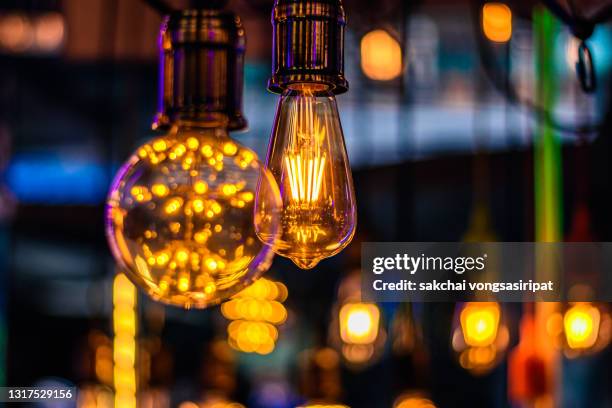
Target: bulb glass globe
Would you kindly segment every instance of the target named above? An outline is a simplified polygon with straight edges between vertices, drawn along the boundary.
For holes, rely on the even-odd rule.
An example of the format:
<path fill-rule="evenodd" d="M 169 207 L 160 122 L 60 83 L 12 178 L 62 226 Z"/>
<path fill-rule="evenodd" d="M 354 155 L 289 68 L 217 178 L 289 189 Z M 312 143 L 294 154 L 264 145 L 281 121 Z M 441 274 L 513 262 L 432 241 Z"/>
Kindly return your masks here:
<path fill-rule="evenodd" d="M 280 189 L 282 204 L 279 217 L 274 216 L 278 208 L 266 192 L 267 187 L 262 183 L 256 199 L 256 232 L 263 242 L 274 241 L 276 253 L 289 258 L 302 269 L 311 269 L 321 260 L 340 252 L 351 240 L 354 234 L 356 222 L 356 210 L 352 178 L 335 98 L 325 85 L 315 84 L 293 84 L 282 95 L 278 107 L 273 132 L 268 151 L 266 166 L 272 173 Z M 278 217 L 281 227 L 275 230 L 271 225 Z M 277 231 L 277 237 L 269 237 L 269 231 Z"/>
<path fill-rule="evenodd" d="M 243 289 L 268 269 L 273 257 L 273 243 L 258 240 L 254 230 L 253 211 L 256 187 L 271 207 L 281 204 L 278 188 L 272 176 L 259 162 L 255 153 L 232 140 L 225 129 L 181 125 L 174 127 L 165 135 L 152 140 L 139 148 L 122 167 L 112 185 L 108 200 L 106 215 L 107 235 L 113 254 L 132 280 L 156 300 L 187 308 L 200 308 L 219 303 Z M 266 225 L 270 237 L 277 235 L 278 219 L 271 215 Z"/>

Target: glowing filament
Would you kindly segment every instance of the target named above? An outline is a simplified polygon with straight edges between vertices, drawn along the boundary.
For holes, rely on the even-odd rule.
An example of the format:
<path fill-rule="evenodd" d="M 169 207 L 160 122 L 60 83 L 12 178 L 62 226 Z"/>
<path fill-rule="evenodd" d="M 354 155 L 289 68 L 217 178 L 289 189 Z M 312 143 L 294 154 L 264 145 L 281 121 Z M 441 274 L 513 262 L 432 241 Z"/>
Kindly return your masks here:
<path fill-rule="evenodd" d="M 325 156 L 321 157 L 316 157 L 306 160 L 302 158 L 300 154 L 294 155 L 289 155 L 285 157 L 285 161 L 291 192 L 291 198 L 295 203 L 306 204 L 316 203 L 320 196 L 323 172 L 326 160 Z"/>
<path fill-rule="evenodd" d="M 325 128 L 315 112 L 316 101 L 311 92 L 307 90 L 306 97 L 299 101 L 292 109 L 289 124 L 289 152 L 284 158 L 287 175 L 291 192 L 291 200 L 297 204 L 313 204 L 319 200 L 326 160 L 326 156 L 321 146 L 326 137 Z"/>
<path fill-rule="evenodd" d="M 325 84 L 294 83 L 285 91 L 279 104 L 268 152 L 266 165 L 272 172 L 276 180 L 281 200 L 278 213 L 269 209 L 277 204 L 260 198 L 265 191 L 259 188 L 259 194 L 255 196 L 255 227 L 260 240 L 273 239 L 275 253 L 289 258 L 301 269 L 313 269 L 322 259 L 335 255 L 351 241 L 354 232 L 356 220 L 354 195 L 351 176 L 343 137 L 333 93 Z M 272 236 L 261 232 L 264 228 L 270 232 L 268 218 L 279 215 L 280 227 Z M 237 191 L 236 200 L 232 205 L 239 208 L 248 198 Z"/>

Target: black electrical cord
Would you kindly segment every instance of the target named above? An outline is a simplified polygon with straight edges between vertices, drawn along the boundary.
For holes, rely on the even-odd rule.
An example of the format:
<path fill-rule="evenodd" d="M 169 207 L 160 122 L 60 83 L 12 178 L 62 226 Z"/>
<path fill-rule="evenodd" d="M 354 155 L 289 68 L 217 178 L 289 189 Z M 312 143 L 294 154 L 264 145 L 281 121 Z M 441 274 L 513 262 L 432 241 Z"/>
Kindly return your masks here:
<path fill-rule="evenodd" d="M 498 62 L 490 45 L 481 32 L 480 21 L 480 15 L 482 7 L 484 4 L 484 0 L 476 0 L 472 2 L 472 21 L 474 36 L 477 42 L 481 64 L 485 73 L 495 88 L 511 103 L 528 107 L 535 115 L 541 118 L 553 128 L 563 133 L 578 134 L 592 133 L 597 132 L 602 125 L 586 122 L 572 125 L 558 121 L 552 113 L 540 106 L 530 99 L 521 97 L 516 90 L 516 86 L 506 74 Z M 543 0 L 541 1 L 554 3 L 553 7 L 562 11 L 565 15 L 562 21 L 569 16 L 556 2 L 549 0 Z"/>

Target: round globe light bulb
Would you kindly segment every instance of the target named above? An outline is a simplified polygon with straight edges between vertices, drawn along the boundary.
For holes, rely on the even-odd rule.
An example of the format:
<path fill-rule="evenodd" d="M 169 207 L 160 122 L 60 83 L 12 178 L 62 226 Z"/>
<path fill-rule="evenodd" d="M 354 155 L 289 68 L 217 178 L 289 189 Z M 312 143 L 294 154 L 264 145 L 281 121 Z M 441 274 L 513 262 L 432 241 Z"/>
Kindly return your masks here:
<path fill-rule="evenodd" d="M 217 304 L 244 289 L 269 268 L 273 257 L 273 242 L 262 242 L 255 234 L 253 208 L 256 190 L 272 205 L 281 205 L 279 190 L 271 174 L 260 163 L 255 153 L 230 138 L 224 128 L 211 128 L 182 125 L 173 127 L 168 133 L 141 146 L 120 169 L 112 185 L 108 198 L 106 214 L 107 237 L 114 256 L 131 280 L 156 300 L 186 308 L 201 308 Z M 280 222 L 271 215 L 266 224 L 270 229 L 270 236 L 274 236 Z"/>

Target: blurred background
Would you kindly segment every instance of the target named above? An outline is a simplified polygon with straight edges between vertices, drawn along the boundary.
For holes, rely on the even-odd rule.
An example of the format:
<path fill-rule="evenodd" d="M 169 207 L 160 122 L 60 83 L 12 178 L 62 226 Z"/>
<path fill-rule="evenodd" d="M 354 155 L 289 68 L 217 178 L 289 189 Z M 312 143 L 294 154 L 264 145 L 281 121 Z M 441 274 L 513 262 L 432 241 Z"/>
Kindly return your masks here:
<path fill-rule="evenodd" d="M 0 385 L 27 386 L 70 384 L 80 389 L 77 407 L 277 408 L 303 406 L 368 408 L 554 406 L 581 407 L 612 406 L 610 368 L 610 315 L 605 304 L 524 305 L 520 304 L 368 304 L 359 302 L 360 242 L 365 241 L 612 241 L 612 125 L 610 69 L 612 62 L 612 26 L 604 21 L 611 16 L 609 0 L 542 2 L 519 0 L 502 3 L 438 0 L 347 0 L 346 73 L 351 91 L 337 97 L 356 188 L 359 222 L 355 239 L 347 250 L 306 272 L 278 256 L 265 279 L 222 307 L 187 311 L 154 303 L 116 271 L 104 234 L 103 211 L 108 187 L 118 167 L 136 147 L 154 135 L 150 128 L 157 101 L 157 35 L 162 17 L 143 0 L 2 0 L 0 10 Z M 265 89 L 271 66 L 271 0 L 231 0 L 228 7 L 242 17 L 248 35 L 244 106 L 250 130 L 232 136 L 264 157 L 278 97 Z M 175 8 L 188 7 L 188 1 L 170 1 Z M 134 397 L 123 400 L 113 397 L 121 391 Z M 592 58 L 585 58 L 582 36 Z"/>

